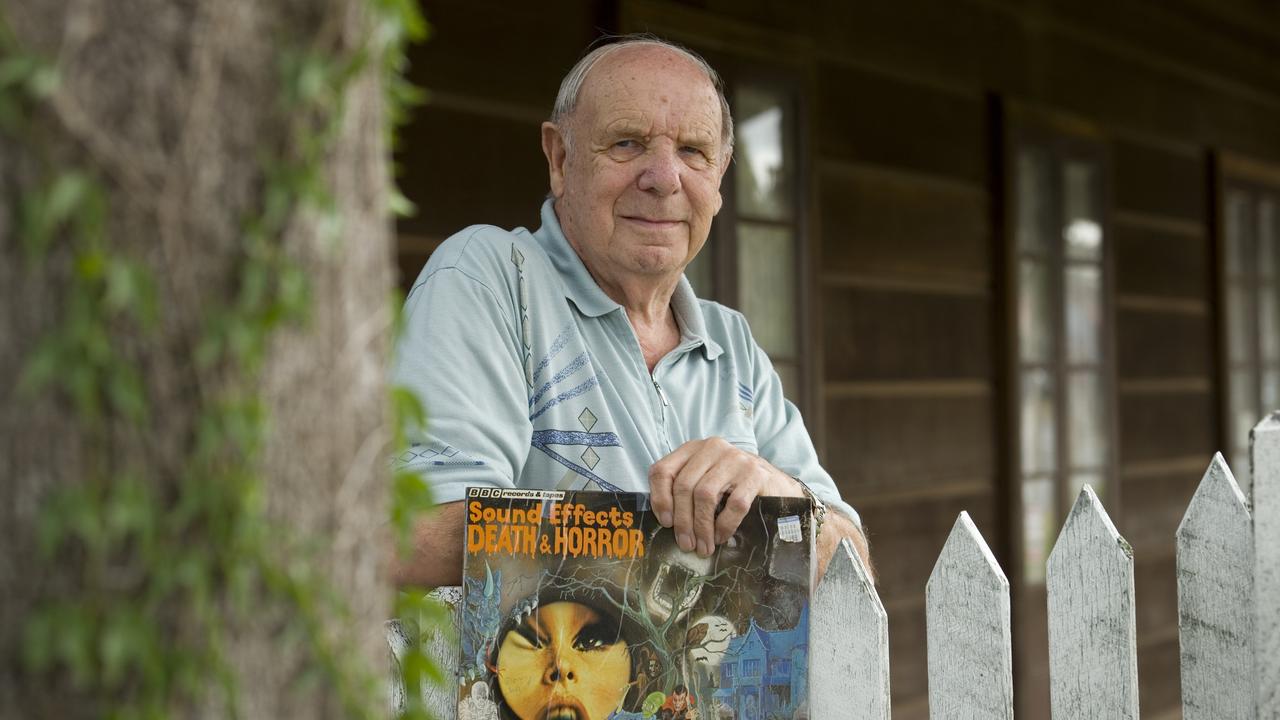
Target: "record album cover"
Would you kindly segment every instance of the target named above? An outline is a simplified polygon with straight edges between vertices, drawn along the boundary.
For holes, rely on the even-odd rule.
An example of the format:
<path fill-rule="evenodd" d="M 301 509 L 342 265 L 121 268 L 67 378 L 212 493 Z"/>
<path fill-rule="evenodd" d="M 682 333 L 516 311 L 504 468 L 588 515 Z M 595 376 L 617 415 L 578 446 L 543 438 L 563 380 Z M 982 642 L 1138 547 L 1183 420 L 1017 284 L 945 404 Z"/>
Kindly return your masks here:
<path fill-rule="evenodd" d="M 734 536 L 707 558 L 680 551 L 671 529 L 660 526 L 644 494 L 469 488 L 467 500 L 458 720 L 765 720 L 807 717 L 808 613 L 812 557 L 812 528 L 807 498 L 758 498 Z"/>

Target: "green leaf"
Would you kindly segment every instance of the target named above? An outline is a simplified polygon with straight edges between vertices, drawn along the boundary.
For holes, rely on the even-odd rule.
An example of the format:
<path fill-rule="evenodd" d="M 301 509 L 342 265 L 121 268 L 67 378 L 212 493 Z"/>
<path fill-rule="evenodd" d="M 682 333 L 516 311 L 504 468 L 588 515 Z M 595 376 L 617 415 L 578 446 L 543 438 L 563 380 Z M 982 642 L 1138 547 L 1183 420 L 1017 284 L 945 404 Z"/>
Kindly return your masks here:
<path fill-rule="evenodd" d="M 389 209 L 394 216 L 399 217 L 411 217 L 416 213 L 417 209 L 416 205 L 400 192 L 398 188 L 393 188 L 389 198 Z"/>

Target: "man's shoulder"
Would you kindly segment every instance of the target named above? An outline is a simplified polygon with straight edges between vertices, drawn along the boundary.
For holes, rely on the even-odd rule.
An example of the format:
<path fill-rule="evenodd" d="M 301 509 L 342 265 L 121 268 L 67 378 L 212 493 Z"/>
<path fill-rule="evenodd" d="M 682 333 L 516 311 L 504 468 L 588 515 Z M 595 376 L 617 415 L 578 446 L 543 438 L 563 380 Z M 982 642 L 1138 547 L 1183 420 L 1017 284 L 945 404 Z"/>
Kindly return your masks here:
<path fill-rule="evenodd" d="M 444 240 L 434 251 L 415 283 L 415 288 L 443 270 L 456 270 L 483 284 L 502 284 L 533 257 L 535 264 L 539 257 L 545 254 L 531 232 L 523 227 L 508 229 L 486 224 L 478 224 L 467 227 Z"/>
<path fill-rule="evenodd" d="M 730 308 L 715 301 L 699 298 L 698 301 L 707 331 L 712 337 L 723 345 L 736 339 L 747 340 L 751 339 L 751 332 L 746 318 L 740 311 Z"/>

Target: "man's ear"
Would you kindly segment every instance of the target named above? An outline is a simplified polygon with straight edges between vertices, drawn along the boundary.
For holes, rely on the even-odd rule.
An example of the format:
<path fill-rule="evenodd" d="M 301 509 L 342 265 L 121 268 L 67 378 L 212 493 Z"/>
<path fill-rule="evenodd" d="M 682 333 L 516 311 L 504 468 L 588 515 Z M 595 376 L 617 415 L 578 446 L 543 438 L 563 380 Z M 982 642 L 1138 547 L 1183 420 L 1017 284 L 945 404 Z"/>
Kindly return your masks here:
<path fill-rule="evenodd" d="M 564 189 L 565 167 L 567 156 L 567 146 L 561 129 L 556 125 L 550 122 L 543 122 L 541 126 L 541 142 L 543 151 L 548 163 L 550 188 L 552 196 L 558 199 L 563 195 Z"/>

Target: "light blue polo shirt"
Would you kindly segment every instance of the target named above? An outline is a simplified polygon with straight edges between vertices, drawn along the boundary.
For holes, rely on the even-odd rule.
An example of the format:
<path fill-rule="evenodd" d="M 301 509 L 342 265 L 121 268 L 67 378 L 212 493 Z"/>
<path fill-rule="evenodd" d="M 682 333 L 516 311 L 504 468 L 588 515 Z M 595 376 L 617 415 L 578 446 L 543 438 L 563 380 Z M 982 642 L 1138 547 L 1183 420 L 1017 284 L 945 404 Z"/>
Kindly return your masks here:
<path fill-rule="evenodd" d="M 533 233 L 477 224 L 449 238 L 434 253 L 406 299 L 403 329 L 393 364 L 393 381 L 415 391 L 427 410 L 427 428 L 410 430 L 410 445 L 396 459 L 431 483 L 436 503 L 461 501 L 468 486 L 648 492 L 649 466 L 689 440 L 718 436 L 764 458 L 791 476 L 802 479 L 825 502 L 856 520 L 856 512 L 841 500 L 832 479 L 822 467 L 796 407 L 784 398 L 779 378 L 739 312 L 696 297 L 684 277 L 671 298 L 682 340 L 650 373 L 624 309 L 601 290 L 564 237 L 549 199 L 541 209 L 542 228 Z"/>

